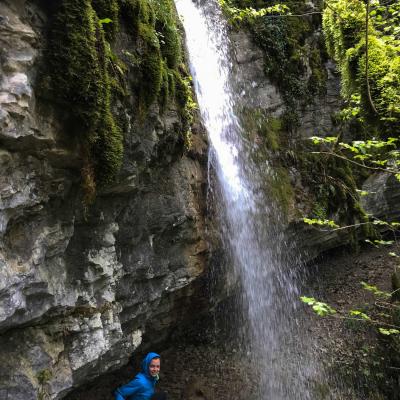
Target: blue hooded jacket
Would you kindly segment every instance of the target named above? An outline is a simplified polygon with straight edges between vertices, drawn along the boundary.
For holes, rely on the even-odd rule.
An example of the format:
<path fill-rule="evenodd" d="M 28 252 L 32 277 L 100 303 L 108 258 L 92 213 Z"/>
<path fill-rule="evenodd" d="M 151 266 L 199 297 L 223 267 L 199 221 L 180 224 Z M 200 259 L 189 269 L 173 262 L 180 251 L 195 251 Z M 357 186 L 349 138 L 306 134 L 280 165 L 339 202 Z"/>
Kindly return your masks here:
<path fill-rule="evenodd" d="M 149 366 L 152 359 L 161 357 L 157 353 L 151 352 L 144 357 L 141 365 L 142 371 L 136 375 L 134 379 L 127 384 L 120 387 L 115 391 L 115 400 L 149 400 L 154 393 L 155 385 L 157 381 L 157 378 L 151 376 L 149 372 Z"/>

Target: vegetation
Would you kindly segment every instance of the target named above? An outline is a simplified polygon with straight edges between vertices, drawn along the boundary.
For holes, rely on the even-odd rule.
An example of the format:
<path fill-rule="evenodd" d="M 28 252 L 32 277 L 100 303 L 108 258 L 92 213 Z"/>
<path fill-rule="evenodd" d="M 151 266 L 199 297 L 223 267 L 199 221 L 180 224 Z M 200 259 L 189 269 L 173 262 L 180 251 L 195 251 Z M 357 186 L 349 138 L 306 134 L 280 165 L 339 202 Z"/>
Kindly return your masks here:
<path fill-rule="evenodd" d="M 360 0 L 330 0 L 329 7 L 324 11 L 323 24 L 328 52 L 338 63 L 342 79 L 342 94 L 348 102 L 352 101 L 357 106 L 356 115 L 359 121 L 365 124 L 366 134 L 384 136 L 391 135 L 400 129 L 400 5 L 397 1 L 372 2 L 371 6 Z"/>
<path fill-rule="evenodd" d="M 400 60 L 400 16 L 400 5 L 394 2 L 385 2 L 385 6 L 375 2 L 370 6 L 361 1 L 355 0 L 348 2 L 336 0 L 330 2 L 324 13 L 323 24 L 329 54 L 337 60 L 342 78 L 342 94 L 347 104 L 338 117 L 348 125 L 354 140 L 350 142 L 342 141 L 342 134 L 334 137 L 311 137 L 313 143 L 319 146 L 319 151 L 313 151 L 317 156 L 335 158 L 340 162 L 351 166 L 352 170 L 391 173 L 400 179 L 398 140 L 400 117 L 398 110 L 400 95 L 399 74 L 397 70 Z M 358 190 L 358 196 L 368 194 Z M 374 219 L 375 225 L 384 223 Z"/>
<path fill-rule="evenodd" d="M 339 133 L 337 137 L 321 139 L 318 143 L 319 151 L 304 143 L 297 143 L 291 154 L 275 145 L 274 151 L 279 152 L 280 164 L 289 167 L 294 164 L 301 173 L 303 184 L 311 189 L 311 194 L 315 199 L 312 213 L 305 221 L 311 224 L 325 224 L 339 228 L 338 224 L 351 227 L 355 244 L 357 240 L 355 225 L 363 227 L 364 235 L 374 236 L 376 232 L 372 225 L 368 225 L 368 217 L 360 206 L 360 196 L 363 192 L 358 189 L 370 171 L 386 171 L 397 174 L 398 155 L 396 137 L 399 130 L 400 78 L 399 38 L 400 34 L 400 5 L 394 1 L 383 2 L 375 1 L 371 3 L 359 0 L 331 0 L 323 4 L 316 4 L 322 14 L 323 28 L 327 52 L 322 42 L 310 42 L 311 34 L 319 22 L 318 9 L 310 9 L 306 2 L 288 1 L 282 2 L 255 0 L 220 0 L 221 5 L 233 26 L 245 27 L 251 32 L 254 40 L 265 53 L 265 72 L 278 87 L 283 95 L 287 109 L 282 118 L 282 132 L 295 128 L 299 122 L 298 111 L 303 99 L 310 101 L 314 95 L 323 92 L 326 74 L 323 64 L 328 54 L 337 61 L 342 80 L 342 93 L 346 106 L 335 118 Z M 349 131 L 354 143 L 345 143 L 341 137 L 350 135 L 344 131 Z M 306 75 L 306 69 L 313 71 L 310 75 Z M 336 221 L 330 219 L 334 214 Z"/>
<path fill-rule="evenodd" d="M 342 83 L 342 95 L 346 105 L 337 117 L 344 128 L 337 136 L 311 137 L 314 147 L 311 153 L 317 159 L 344 165 L 352 171 L 358 179 L 356 184 L 369 174 L 374 173 L 392 174 L 400 181 L 399 161 L 400 93 L 400 3 L 393 1 L 329 0 L 323 14 L 323 26 L 328 53 L 337 61 Z M 369 350 L 362 350 L 363 358 L 372 355 L 371 361 L 360 363 L 362 371 L 365 375 L 365 387 L 369 389 L 376 384 L 387 384 L 388 376 L 398 369 L 400 341 L 399 269 L 398 265 L 392 275 L 392 292 L 383 291 L 372 285 L 362 282 L 362 287 L 376 297 L 362 308 L 351 310 L 335 310 L 327 304 L 310 297 L 302 297 L 302 301 L 311 306 L 318 315 L 347 320 L 349 326 L 367 325 L 373 328 L 381 343 L 392 350 L 388 357 L 392 364 L 384 366 Z M 322 213 L 303 219 L 306 223 L 325 226 L 330 229 L 352 229 L 356 226 L 367 228 L 365 233 L 367 237 L 376 232 L 375 228 L 396 233 L 400 224 L 396 221 L 384 221 L 372 215 L 364 215 L 364 220 L 345 226 L 328 218 Z M 371 237 L 367 242 L 374 246 L 382 246 L 391 245 L 394 241 Z M 369 195 L 364 191 L 356 189 L 356 201 L 362 196 Z M 371 366 L 378 369 L 372 380 Z M 368 332 L 363 330 L 361 335 L 365 338 Z M 390 253 L 394 257 L 398 258 L 398 254 Z M 382 372 L 386 368 L 386 377 Z"/>
<path fill-rule="evenodd" d="M 398 289 L 391 292 L 380 290 L 375 286 L 361 281 L 361 287 L 370 294 L 370 299 L 363 303 L 353 304 L 354 308 L 350 309 L 340 306 L 336 309 L 324 302 L 319 301 L 312 297 L 301 296 L 301 300 L 310 307 L 318 316 L 330 319 L 329 327 L 338 326 L 352 344 L 352 350 L 348 351 L 339 344 L 335 344 L 335 352 L 339 351 L 337 362 L 340 366 L 340 372 L 334 371 L 352 385 L 357 382 L 358 390 L 364 398 L 380 398 L 384 392 L 387 398 L 392 398 L 398 375 L 400 340 L 400 304 L 397 298 Z M 354 296 L 358 296 L 354 288 Z"/>
<path fill-rule="evenodd" d="M 283 2 L 275 1 L 243 0 L 220 0 L 221 5 L 231 24 L 235 27 L 241 27 L 249 30 L 255 43 L 262 49 L 265 57 L 264 67 L 266 75 L 277 85 L 281 92 L 287 108 L 283 121 L 286 129 L 292 129 L 299 125 L 299 106 L 311 103 L 316 95 L 325 93 L 326 71 L 323 66 L 326 56 L 323 43 L 318 35 L 312 36 L 314 29 L 320 22 L 320 16 L 311 12 L 310 5 L 303 1 L 291 0 Z M 304 17 L 297 17 L 300 13 Z"/>
<path fill-rule="evenodd" d="M 188 74 L 183 65 L 183 52 L 173 0 L 162 0 L 156 4 L 150 0 L 114 0 L 110 1 L 98 0 L 64 0 L 55 6 L 53 22 L 51 27 L 47 52 L 47 63 L 51 80 L 42 82 L 51 90 L 51 98 L 55 98 L 69 114 L 74 135 L 81 145 L 84 164 L 82 170 L 82 180 L 85 191 L 85 203 L 90 204 L 94 199 L 96 188 L 108 185 L 115 179 L 121 167 L 123 154 L 123 136 L 121 120 L 113 106 L 117 100 L 123 103 L 127 92 L 127 71 L 134 70 L 136 76 L 132 88 L 138 99 L 137 118 L 143 118 L 151 105 L 158 101 L 161 111 L 166 108 L 168 102 L 175 102 L 180 113 L 183 127 L 181 133 L 187 142 L 194 106 Z M 134 54 L 128 51 L 123 52 L 124 61 L 112 51 L 113 42 L 120 28 L 123 23 L 136 49 Z"/>
<path fill-rule="evenodd" d="M 275 167 L 280 170 L 294 167 L 300 172 L 302 185 L 310 189 L 308 201 L 313 204 L 312 217 L 329 220 L 330 215 L 336 215 L 340 221 L 349 224 L 355 220 L 364 222 L 365 216 L 359 205 L 357 191 L 358 176 L 348 164 L 342 161 L 321 157 L 311 153 L 311 147 L 302 141 L 293 141 L 293 134 L 300 123 L 300 114 L 304 108 L 315 100 L 316 96 L 325 93 L 327 73 L 324 65 L 328 57 L 322 35 L 314 34 L 322 24 L 321 15 L 305 1 L 285 1 L 280 3 L 275 1 L 237 0 L 225 0 L 220 1 L 226 14 L 234 27 L 239 27 L 249 30 L 255 43 L 262 49 L 265 57 L 264 70 L 267 76 L 280 89 L 286 108 L 279 120 L 279 129 L 267 129 L 260 133 L 271 153 L 269 160 L 273 159 Z M 357 241 L 356 232 L 351 232 L 353 243 Z M 284 201 L 279 200 L 286 210 L 288 198 Z M 270 123 L 265 122 L 258 125 L 263 126 Z M 283 192 L 294 194 L 293 190 Z M 289 180 L 283 180 L 290 186 Z M 301 192 L 295 196 L 304 196 Z M 321 2 L 315 5 L 321 7 Z M 271 117 L 265 117 L 267 122 Z"/>

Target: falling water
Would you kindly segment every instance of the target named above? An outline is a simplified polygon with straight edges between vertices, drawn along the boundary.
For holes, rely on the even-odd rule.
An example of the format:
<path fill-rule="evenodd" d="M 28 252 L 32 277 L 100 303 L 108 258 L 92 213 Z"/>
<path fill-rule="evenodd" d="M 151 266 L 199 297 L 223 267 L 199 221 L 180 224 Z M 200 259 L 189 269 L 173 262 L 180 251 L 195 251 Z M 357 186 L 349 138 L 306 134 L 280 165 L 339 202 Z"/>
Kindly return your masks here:
<path fill-rule="evenodd" d="M 240 114 L 243 100 L 235 93 L 235 78 L 232 72 L 231 51 L 226 26 L 216 0 L 197 2 L 190 0 L 176 0 L 176 5 L 184 26 L 192 73 L 202 118 L 210 139 L 210 160 L 217 179 L 217 189 L 220 194 L 218 214 L 226 252 L 240 278 L 242 290 L 243 324 L 248 324 L 247 351 L 258 377 L 258 400 L 277 400 L 290 399 L 307 400 L 312 399 L 309 381 L 316 368 L 305 350 L 305 335 L 301 333 L 296 307 L 298 292 L 293 264 L 296 264 L 289 252 L 280 221 L 281 214 L 268 193 L 266 174 L 272 177 L 274 173 L 265 162 L 261 169 L 259 164 L 253 161 L 254 145 L 247 138 Z"/>

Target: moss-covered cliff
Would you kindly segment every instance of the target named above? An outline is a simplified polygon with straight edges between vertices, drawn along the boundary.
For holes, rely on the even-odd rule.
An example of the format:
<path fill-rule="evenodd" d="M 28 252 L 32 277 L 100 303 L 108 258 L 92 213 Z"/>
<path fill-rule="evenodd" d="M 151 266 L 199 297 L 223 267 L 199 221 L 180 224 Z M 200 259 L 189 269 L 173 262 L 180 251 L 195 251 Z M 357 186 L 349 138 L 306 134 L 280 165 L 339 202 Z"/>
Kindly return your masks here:
<path fill-rule="evenodd" d="M 18 399 L 63 398 L 72 390 L 102 374 L 121 368 L 138 347 L 165 341 L 195 303 L 206 304 L 199 297 L 207 259 L 204 225 L 204 195 L 206 147 L 202 130 L 190 134 L 194 108 L 191 85 L 184 59 L 181 33 L 172 1 L 61 1 L 31 0 L 17 1 L 0 1 L 0 166 L 0 397 Z"/>
<path fill-rule="evenodd" d="M 84 162 L 82 176 L 87 202 L 93 201 L 96 186 L 103 188 L 115 180 L 120 170 L 123 158 L 123 131 L 124 117 L 116 107 L 118 102 L 123 104 L 131 93 L 136 97 L 135 111 L 137 118 L 143 120 L 154 102 L 158 103 L 161 111 L 165 110 L 168 103 L 175 102 L 180 113 L 182 124 L 178 133 L 188 146 L 190 141 L 189 132 L 194 107 L 188 74 L 183 63 L 184 56 L 175 8 L 171 0 L 163 0 L 157 5 L 148 0 L 104 1 L 81 1 L 67 0 L 51 6 L 51 17 L 48 46 L 45 53 L 43 87 L 51 99 L 56 101 L 67 112 L 74 127 L 72 135 L 81 143 Z M 132 53 L 125 49 L 115 50 L 116 37 L 122 28 L 135 49 Z M 135 75 L 128 83 L 127 75 Z"/>

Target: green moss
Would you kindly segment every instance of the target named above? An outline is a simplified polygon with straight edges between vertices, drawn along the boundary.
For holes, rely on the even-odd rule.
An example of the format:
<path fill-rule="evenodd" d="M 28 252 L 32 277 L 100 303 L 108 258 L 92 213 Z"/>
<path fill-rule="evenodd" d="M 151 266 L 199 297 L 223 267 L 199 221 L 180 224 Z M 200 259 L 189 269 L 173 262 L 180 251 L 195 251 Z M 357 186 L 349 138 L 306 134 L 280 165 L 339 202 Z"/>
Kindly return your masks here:
<path fill-rule="evenodd" d="M 169 68 L 174 69 L 182 62 L 182 46 L 177 24 L 177 17 L 174 5 L 172 0 L 161 0 L 156 14 L 156 28 L 161 38 L 161 51 L 163 56 L 166 60 Z"/>
<path fill-rule="evenodd" d="M 279 150 L 280 144 L 279 134 L 281 133 L 282 129 L 282 120 L 279 118 L 268 117 L 270 118 L 266 119 L 263 128 L 264 133 L 266 141 L 266 145 L 269 150 L 274 151 Z"/>
<path fill-rule="evenodd" d="M 286 123 L 290 129 L 295 128 L 299 119 L 295 114 L 300 104 L 307 104 L 312 102 L 315 95 L 323 92 L 325 88 L 326 74 L 322 58 L 320 53 L 324 51 L 324 42 L 317 42 L 310 48 L 306 40 L 315 29 L 315 25 L 321 22 L 310 17 L 296 18 L 271 18 L 268 14 L 244 22 L 245 26 L 251 33 L 254 41 L 263 51 L 265 58 L 265 73 L 277 86 L 282 94 L 288 112 L 292 118 L 287 118 Z M 274 5 L 283 2 L 275 1 L 241 0 L 229 0 L 230 5 L 242 8 L 251 7 L 257 9 Z M 292 13 L 297 14 L 307 13 L 309 5 L 304 1 L 290 0 L 282 3 L 289 7 Z M 305 76 L 308 69 L 308 63 L 311 68 L 311 76 Z"/>
<path fill-rule="evenodd" d="M 166 107 L 170 96 L 169 91 L 170 82 L 169 75 L 168 67 L 167 67 L 165 62 L 163 62 L 161 66 L 161 85 L 159 99 L 159 104 L 161 108 L 161 110 L 165 110 Z"/>
<path fill-rule="evenodd" d="M 340 69 L 342 81 L 342 96 L 349 101 L 355 96 L 360 98 L 361 107 L 357 117 L 373 136 L 379 132 L 382 137 L 391 135 L 400 129 L 400 71 L 399 40 L 390 34 L 396 13 L 390 3 L 373 10 L 370 15 L 369 24 L 368 66 L 369 70 L 368 78 L 371 96 L 374 107 L 372 107 L 367 87 L 367 81 L 365 72 L 366 56 L 365 24 L 366 12 L 365 2 L 358 0 L 335 0 L 332 6 L 336 11 L 329 9 L 324 10 L 323 26 L 329 53 L 338 63 Z M 388 13 L 383 19 L 381 13 Z"/>
<path fill-rule="evenodd" d="M 96 141 L 93 146 L 92 151 L 95 161 L 96 180 L 103 186 L 112 182 L 119 171 L 123 154 L 123 136 L 121 131 L 115 122 L 113 116 L 109 110 L 105 110 L 105 114 L 101 120 L 101 125 L 98 129 L 98 136 Z"/>
<path fill-rule="evenodd" d="M 155 13 L 148 0 L 119 0 L 120 14 L 122 18 L 130 28 L 133 35 L 137 35 L 139 27 L 139 23 L 154 25 L 155 21 Z"/>
<path fill-rule="evenodd" d="M 191 140 L 191 133 L 190 128 L 193 121 L 194 113 L 197 108 L 197 105 L 194 100 L 193 95 L 193 91 L 191 85 L 191 78 L 188 73 L 184 65 L 181 64 L 179 73 L 178 71 L 174 71 L 175 93 L 175 101 L 181 118 L 182 124 L 182 133 L 185 143 L 186 148 L 190 148 Z"/>
<path fill-rule="evenodd" d="M 151 105 L 157 101 L 162 111 L 166 109 L 168 101 L 178 98 L 177 104 L 181 111 L 187 107 L 182 105 L 184 96 L 186 105 L 188 93 L 183 88 L 182 82 L 186 79 L 187 74 L 183 73 L 181 67 L 183 50 L 178 28 L 178 20 L 173 0 L 161 0 L 156 4 L 148 0 L 120 0 L 121 14 L 131 27 L 129 31 L 133 41 L 137 43 L 138 51 L 137 59 L 139 77 L 135 91 L 139 91 L 140 103 L 140 114 L 143 116 Z M 176 97 L 176 85 L 181 86 L 177 89 L 182 92 Z M 186 126 L 188 119 L 187 114 L 183 120 Z"/>
<path fill-rule="evenodd" d="M 89 0 L 65 0 L 60 6 L 55 16 L 50 35 L 49 49 L 47 58 L 50 64 L 51 81 L 56 100 L 67 105 L 74 111 L 75 115 L 85 127 L 89 128 L 93 125 L 93 121 L 98 119 L 98 105 L 105 92 L 101 64 L 101 55 L 96 51 L 97 39 L 96 34 L 99 29 L 96 25 L 96 17 Z"/>
<path fill-rule="evenodd" d="M 292 186 L 290 180 L 289 174 L 286 168 L 282 167 L 274 168 L 274 173 L 268 177 L 268 185 L 272 196 L 275 201 L 280 205 L 281 209 L 285 216 L 288 216 L 290 209 L 293 205 L 294 197 L 294 191 Z"/>
<path fill-rule="evenodd" d="M 320 49 L 324 47 L 321 46 L 320 47 L 311 49 L 309 56 L 309 60 L 311 71 L 311 75 L 308 81 L 308 90 L 311 95 L 315 95 L 324 94 L 326 89 L 327 73 L 326 69 L 323 66 L 323 61 Z"/>
<path fill-rule="evenodd" d="M 136 60 L 129 68 L 133 68 L 137 78 L 132 89 L 139 97 L 139 115 L 143 115 L 154 102 L 158 101 L 162 112 L 166 109 L 169 101 L 176 101 L 181 116 L 183 128 L 182 133 L 186 138 L 192 118 L 194 104 L 188 74 L 181 65 L 183 51 L 178 29 L 177 15 L 172 0 L 162 0 L 155 2 L 148 0 L 63 0 L 56 7 L 50 32 L 47 59 L 50 75 L 51 98 L 55 98 L 71 117 L 74 134 L 82 144 L 82 155 L 84 162 L 82 172 L 87 201 L 92 198 L 96 187 L 107 185 L 115 178 L 121 166 L 123 153 L 123 137 L 122 132 L 112 112 L 112 103 L 126 95 L 125 77 L 128 67 L 112 52 L 110 44 L 118 31 L 120 22 L 124 22 L 136 50 L 131 56 Z M 112 19 L 111 23 L 100 22 L 103 19 Z"/>
<path fill-rule="evenodd" d="M 69 111 L 75 122 L 75 133 L 79 138 L 85 149 L 87 164 L 82 171 L 92 171 L 89 177 L 84 178 L 84 182 L 93 187 L 94 183 L 88 183 L 92 178 L 99 187 L 113 180 L 120 167 L 122 160 L 122 135 L 115 122 L 111 111 L 110 59 L 110 53 L 101 24 L 89 0 L 64 0 L 58 8 L 54 18 L 50 34 L 48 54 L 47 58 L 50 69 L 51 83 L 53 95 L 60 104 Z"/>
<path fill-rule="evenodd" d="M 393 132 L 389 132 L 392 136 L 394 131 L 400 129 L 400 53 L 398 49 L 384 44 L 381 40 L 375 37 L 371 37 L 369 47 L 369 78 L 371 95 L 379 115 L 379 121 Z M 363 52 L 358 61 L 357 78 L 357 82 L 361 92 L 361 97 L 364 107 L 372 112 L 368 97 L 365 75 L 365 52 Z"/>
<path fill-rule="evenodd" d="M 37 379 L 40 385 L 44 385 L 49 382 L 53 375 L 52 371 L 49 369 L 45 369 L 38 372 L 37 377 Z"/>
<path fill-rule="evenodd" d="M 143 54 L 141 62 L 141 69 L 142 77 L 140 85 L 140 97 L 141 103 L 145 110 L 157 99 L 160 92 L 161 86 L 163 69 L 162 66 L 162 60 L 158 38 L 155 29 L 152 25 L 147 25 L 143 23 L 139 23 L 139 38 Z"/>

